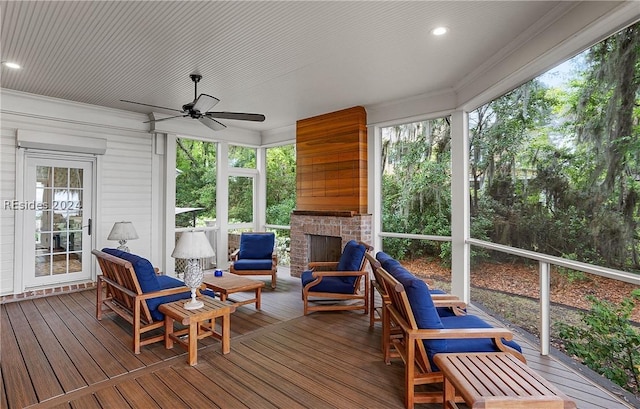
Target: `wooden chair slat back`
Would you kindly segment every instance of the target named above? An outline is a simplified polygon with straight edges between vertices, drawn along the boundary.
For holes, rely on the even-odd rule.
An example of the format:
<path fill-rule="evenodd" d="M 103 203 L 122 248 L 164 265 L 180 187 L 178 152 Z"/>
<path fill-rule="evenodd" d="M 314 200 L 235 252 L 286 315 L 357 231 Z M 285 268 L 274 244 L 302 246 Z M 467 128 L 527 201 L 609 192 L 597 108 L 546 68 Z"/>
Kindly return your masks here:
<path fill-rule="evenodd" d="M 143 294 L 136 275 L 135 270 L 130 262 L 119 258 L 99 250 L 92 250 L 92 252 L 97 258 L 100 267 L 105 278 L 113 281 L 137 295 Z M 107 282 L 107 297 L 111 297 L 112 300 L 126 309 L 133 311 L 135 304 L 135 298 Z M 141 318 L 144 322 L 149 323 L 153 322 L 150 312 L 147 305 L 146 301 L 142 301 Z"/>

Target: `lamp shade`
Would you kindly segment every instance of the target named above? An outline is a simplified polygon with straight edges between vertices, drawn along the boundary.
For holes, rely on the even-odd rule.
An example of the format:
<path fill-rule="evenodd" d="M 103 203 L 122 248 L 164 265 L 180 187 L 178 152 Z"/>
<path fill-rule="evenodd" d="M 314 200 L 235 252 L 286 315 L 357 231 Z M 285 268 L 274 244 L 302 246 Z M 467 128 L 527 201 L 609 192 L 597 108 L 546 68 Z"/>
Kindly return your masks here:
<path fill-rule="evenodd" d="M 132 222 L 123 221 L 121 222 L 116 222 L 113 227 L 107 239 L 110 240 L 130 240 L 139 238 L 135 229 Z"/>
<path fill-rule="evenodd" d="M 175 258 L 184 259 L 196 259 L 207 258 L 215 256 L 215 253 L 203 231 L 186 231 L 181 233 L 181 235 L 171 256 Z"/>

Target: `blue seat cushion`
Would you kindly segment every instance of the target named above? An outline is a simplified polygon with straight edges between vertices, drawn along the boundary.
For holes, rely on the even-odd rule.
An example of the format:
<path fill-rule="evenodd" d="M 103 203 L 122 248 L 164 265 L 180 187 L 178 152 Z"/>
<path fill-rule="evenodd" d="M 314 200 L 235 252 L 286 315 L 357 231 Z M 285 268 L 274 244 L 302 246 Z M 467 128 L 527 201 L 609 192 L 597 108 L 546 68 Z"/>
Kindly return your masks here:
<path fill-rule="evenodd" d="M 106 253 L 130 262 L 134 269 L 140 286 L 143 293 L 157 291 L 161 289 L 160 285 L 158 281 L 158 277 L 151 263 L 146 259 L 134 254 L 111 248 L 105 248 L 101 250 Z"/>
<path fill-rule="evenodd" d="M 184 299 L 189 299 L 191 296 L 191 291 L 189 290 L 184 292 L 150 299 L 147 300 L 147 305 L 154 320 L 159 321 L 164 320 L 164 315 L 158 309 L 159 305 Z M 184 286 L 184 282 L 172 277 L 164 275 L 158 277 L 161 290 Z M 215 293 L 207 288 L 206 290 L 200 292 L 201 294 L 210 296 L 211 297 L 215 297 Z"/>
<path fill-rule="evenodd" d="M 321 279 L 320 283 L 310 288 L 310 291 L 317 292 L 324 292 L 335 293 L 350 294 L 354 294 L 354 285 L 344 281 L 340 277 L 326 276 Z M 307 270 L 302 273 L 301 278 L 303 287 L 305 286 L 314 280 L 313 274 L 313 270 Z"/>
<path fill-rule="evenodd" d="M 235 270 L 271 270 L 273 265 L 272 259 L 271 258 L 267 259 L 240 259 L 234 262 L 233 266 Z"/>
<path fill-rule="evenodd" d="M 275 240 L 275 233 L 242 233 L 240 240 L 240 247 L 238 255 L 238 259 L 271 259 L 274 250 Z"/>
<path fill-rule="evenodd" d="M 437 340 L 437 343 L 432 340 L 424 340 L 424 342 L 428 357 L 434 370 L 438 370 L 433 361 L 433 357 L 438 353 L 486 352 L 495 352 L 499 351 L 496 345 L 491 338 L 483 338 L 477 339 L 462 338 L 458 339 Z M 492 326 L 477 316 L 471 315 L 442 317 L 441 321 L 444 328 L 449 329 L 472 328 L 492 328 Z M 522 352 L 521 346 L 514 341 L 505 341 L 503 338 L 502 342 L 506 345 L 515 349 L 520 352 Z"/>

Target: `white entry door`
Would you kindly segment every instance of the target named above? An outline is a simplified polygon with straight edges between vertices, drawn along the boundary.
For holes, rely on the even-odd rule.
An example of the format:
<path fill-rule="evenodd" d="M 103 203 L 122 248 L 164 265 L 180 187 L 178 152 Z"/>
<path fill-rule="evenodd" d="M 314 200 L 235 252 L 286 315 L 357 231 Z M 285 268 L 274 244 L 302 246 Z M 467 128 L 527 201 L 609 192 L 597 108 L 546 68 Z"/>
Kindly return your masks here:
<path fill-rule="evenodd" d="M 24 221 L 24 239 L 23 278 L 25 287 L 51 286 L 76 281 L 91 279 L 91 223 L 93 167 L 93 161 L 74 158 L 51 158 L 27 155 L 24 191 L 26 202 L 34 204 L 31 209 L 26 210 Z"/>

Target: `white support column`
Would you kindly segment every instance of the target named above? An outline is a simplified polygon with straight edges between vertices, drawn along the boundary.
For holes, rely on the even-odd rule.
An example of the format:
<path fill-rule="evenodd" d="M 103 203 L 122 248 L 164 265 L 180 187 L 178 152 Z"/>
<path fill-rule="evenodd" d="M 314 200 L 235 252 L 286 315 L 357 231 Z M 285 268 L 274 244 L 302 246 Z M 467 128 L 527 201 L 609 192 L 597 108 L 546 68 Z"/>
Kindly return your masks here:
<path fill-rule="evenodd" d="M 176 190 L 176 156 L 177 138 L 175 134 L 167 134 L 164 138 L 164 162 L 163 177 L 165 185 L 164 198 L 164 231 L 162 235 L 164 239 L 163 259 L 164 261 L 164 272 L 169 275 L 175 276 L 175 260 L 171 256 L 175 246 L 175 212 Z"/>
<path fill-rule="evenodd" d="M 382 186 L 382 172 L 381 153 L 382 145 L 380 132 L 380 128 L 376 126 L 368 126 L 368 181 L 369 185 L 368 192 L 368 204 L 369 212 L 372 216 L 372 243 L 370 243 L 376 251 L 382 250 L 382 239 L 379 235 L 382 230 L 381 222 L 382 216 L 382 196 L 381 192 Z"/>
<path fill-rule="evenodd" d="M 545 262 L 540 261 L 539 264 L 540 290 L 540 347 L 541 355 L 549 355 L 550 349 L 550 264 Z"/>
<path fill-rule="evenodd" d="M 218 269 L 227 269 L 229 264 L 228 260 L 228 184 L 229 175 L 228 168 L 228 158 L 229 146 L 227 142 L 219 142 L 217 149 L 217 170 L 216 193 L 216 219 L 218 226 L 217 248 L 215 249 Z"/>
<path fill-rule="evenodd" d="M 469 156 L 468 113 L 464 111 L 454 111 L 451 117 L 451 197 L 452 272 L 451 281 L 451 292 L 466 302 L 470 302 L 470 245 L 466 242 L 470 235 L 470 222 L 469 169 Z"/>
<path fill-rule="evenodd" d="M 257 158 L 256 162 L 258 174 L 255 182 L 254 195 L 254 223 L 256 231 L 265 231 L 266 217 L 266 210 L 267 206 L 266 199 L 267 194 L 266 189 L 267 182 L 266 179 L 266 148 L 259 147 L 256 152 Z"/>

